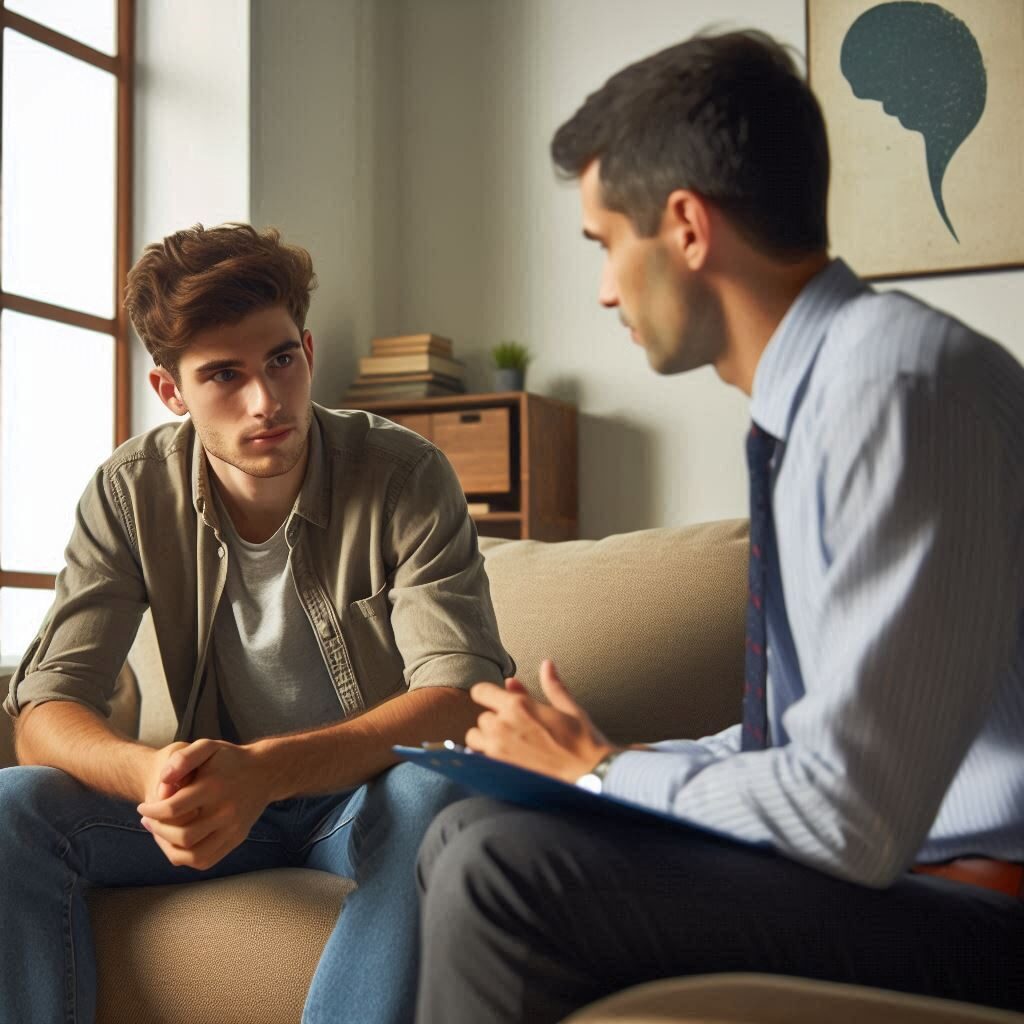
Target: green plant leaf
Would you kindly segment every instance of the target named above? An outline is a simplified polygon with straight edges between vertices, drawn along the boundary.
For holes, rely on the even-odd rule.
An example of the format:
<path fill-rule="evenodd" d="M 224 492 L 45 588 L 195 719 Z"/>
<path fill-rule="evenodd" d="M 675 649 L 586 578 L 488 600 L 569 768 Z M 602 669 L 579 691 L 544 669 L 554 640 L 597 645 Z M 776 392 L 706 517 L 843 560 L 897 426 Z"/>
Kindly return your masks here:
<path fill-rule="evenodd" d="M 505 340 L 492 348 L 491 353 L 494 364 L 497 369 L 525 370 L 533 357 L 527 347 L 515 341 Z"/>

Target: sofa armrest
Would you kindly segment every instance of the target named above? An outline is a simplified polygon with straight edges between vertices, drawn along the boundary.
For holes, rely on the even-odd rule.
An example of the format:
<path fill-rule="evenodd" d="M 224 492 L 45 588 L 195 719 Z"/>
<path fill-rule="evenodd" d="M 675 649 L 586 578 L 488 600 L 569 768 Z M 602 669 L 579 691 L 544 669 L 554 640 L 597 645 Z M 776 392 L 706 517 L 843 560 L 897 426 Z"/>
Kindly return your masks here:
<path fill-rule="evenodd" d="M 0 769 L 17 764 L 14 752 L 13 720 L 4 712 L 0 711 Z M 10 682 L 11 672 L 0 673 L 0 693 L 6 695 Z"/>
<path fill-rule="evenodd" d="M 140 708 L 140 693 L 137 678 L 131 667 L 126 663 L 115 682 L 115 688 L 111 700 L 111 711 L 110 724 L 125 736 L 135 737 L 138 731 Z M 12 766 L 17 763 L 14 747 L 14 721 L 4 712 L 0 711 L 0 768 Z M 10 683 L 11 673 L 0 674 L 0 692 L 6 695 Z"/>
<path fill-rule="evenodd" d="M 1022 1015 L 955 1001 L 910 995 L 873 988 L 763 974 L 728 973 L 660 981 L 631 988 L 598 1002 L 572 1015 L 563 1024 L 821 1024 L 862 1024 L 866 1021 L 883 1021 L 887 1024 L 1021 1024 Z"/>

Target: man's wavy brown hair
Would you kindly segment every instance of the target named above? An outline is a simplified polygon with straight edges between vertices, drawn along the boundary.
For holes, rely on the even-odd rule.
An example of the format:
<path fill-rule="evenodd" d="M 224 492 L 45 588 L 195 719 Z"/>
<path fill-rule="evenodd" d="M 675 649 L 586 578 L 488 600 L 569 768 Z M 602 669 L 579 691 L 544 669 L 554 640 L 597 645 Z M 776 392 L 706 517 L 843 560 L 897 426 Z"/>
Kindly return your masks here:
<path fill-rule="evenodd" d="M 271 227 L 260 233 L 248 224 L 230 223 L 207 229 L 198 224 L 147 246 L 127 277 L 125 307 L 136 330 L 157 365 L 166 368 L 180 385 L 178 362 L 196 334 L 208 328 L 237 323 L 252 312 L 283 304 L 301 332 L 304 328 L 312 290 L 317 285 L 310 254 L 301 247 L 281 243 L 279 232 Z"/>

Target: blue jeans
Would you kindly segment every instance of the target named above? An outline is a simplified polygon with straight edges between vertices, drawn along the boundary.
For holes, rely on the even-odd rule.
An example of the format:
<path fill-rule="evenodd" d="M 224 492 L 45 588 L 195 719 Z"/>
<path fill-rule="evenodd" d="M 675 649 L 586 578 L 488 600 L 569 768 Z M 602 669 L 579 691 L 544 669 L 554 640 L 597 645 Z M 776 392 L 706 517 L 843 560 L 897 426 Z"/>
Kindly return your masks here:
<path fill-rule="evenodd" d="M 95 956 L 84 891 L 91 886 L 138 886 L 190 882 L 281 866 L 302 866 L 355 879 L 359 887 L 347 899 L 311 984 L 303 1017 L 304 1024 L 357 1021 L 361 1024 L 396 1024 L 413 1020 L 418 958 L 419 930 L 414 868 L 417 849 L 433 816 L 463 792 L 441 777 L 405 763 L 350 793 L 277 802 L 268 807 L 243 843 L 209 871 L 171 866 L 141 823 L 134 805 L 90 790 L 65 773 L 45 766 L 0 769 L 0 1024 L 24 1024 L 37 1021 L 91 1024 L 95 1016 L 96 988 Z"/>

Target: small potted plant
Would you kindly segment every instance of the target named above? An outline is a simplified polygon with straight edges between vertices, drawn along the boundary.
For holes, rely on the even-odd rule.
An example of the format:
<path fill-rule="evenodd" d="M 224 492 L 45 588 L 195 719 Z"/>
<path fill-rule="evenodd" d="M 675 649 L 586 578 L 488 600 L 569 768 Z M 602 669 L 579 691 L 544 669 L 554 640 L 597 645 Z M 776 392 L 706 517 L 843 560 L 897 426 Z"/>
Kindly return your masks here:
<path fill-rule="evenodd" d="M 525 371 L 532 358 L 528 348 L 516 341 L 504 340 L 492 349 L 492 357 L 495 369 L 494 384 L 496 391 L 521 391 L 525 389 Z"/>

